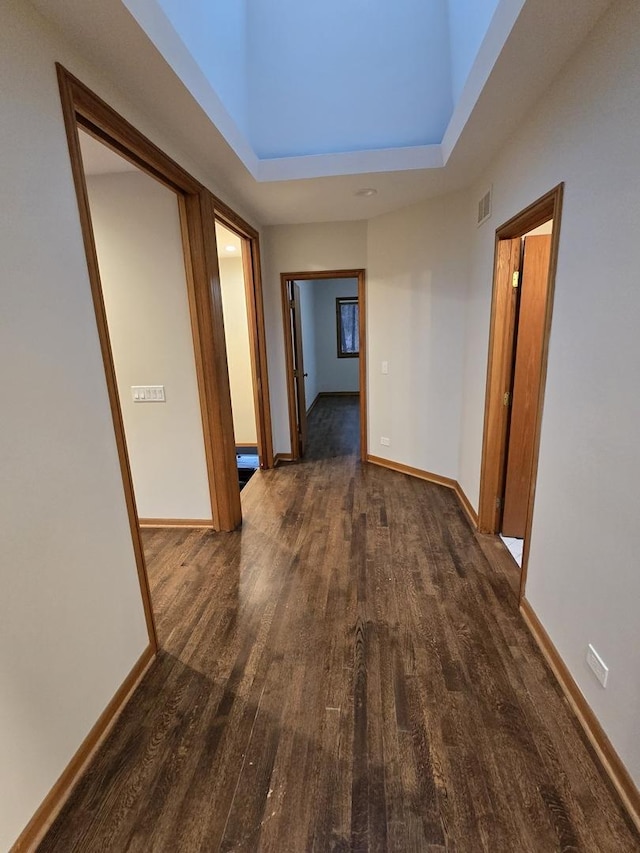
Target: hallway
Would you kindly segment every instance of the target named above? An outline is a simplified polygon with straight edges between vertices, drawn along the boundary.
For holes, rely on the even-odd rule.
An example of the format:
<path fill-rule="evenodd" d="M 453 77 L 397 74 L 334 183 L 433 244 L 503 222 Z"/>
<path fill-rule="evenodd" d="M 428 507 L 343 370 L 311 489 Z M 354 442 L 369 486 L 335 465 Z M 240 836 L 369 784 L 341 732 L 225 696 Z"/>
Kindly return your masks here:
<path fill-rule="evenodd" d="M 320 400 L 312 414 L 315 436 L 303 463 L 256 473 L 242 493 L 244 526 L 232 535 L 171 529 L 143 533 L 162 651 L 39 849 L 49 851 L 289 851 L 367 850 L 548 853 L 563 850 L 622 853 L 637 850 L 640 842 L 523 623 L 508 579 L 490 568 L 451 490 L 357 461 L 358 426 L 351 401 Z"/>

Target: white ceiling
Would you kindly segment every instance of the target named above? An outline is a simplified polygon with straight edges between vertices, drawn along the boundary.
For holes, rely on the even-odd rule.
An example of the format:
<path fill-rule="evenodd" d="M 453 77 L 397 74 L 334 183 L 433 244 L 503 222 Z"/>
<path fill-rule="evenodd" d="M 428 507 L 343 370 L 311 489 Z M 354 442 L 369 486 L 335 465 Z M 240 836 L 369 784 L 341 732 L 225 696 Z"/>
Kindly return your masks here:
<path fill-rule="evenodd" d="M 256 181 L 121 2 L 117 0 L 31 0 L 32 4 L 64 33 L 67 39 L 123 92 L 128 100 L 170 139 L 173 145 L 200 166 L 212 189 L 255 224 L 268 224 L 365 219 L 388 212 L 436 195 L 465 187 L 475 180 L 540 97 L 612 0 L 584 0 L 560 3 L 556 0 L 527 0 L 491 69 L 482 48 L 442 143 L 444 166 L 433 168 L 409 168 L 403 171 L 372 170 L 368 172 L 299 180 Z M 367 199 L 353 194 L 361 187 L 376 187 L 377 194 Z"/>
<path fill-rule="evenodd" d="M 96 139 L 89 134 L 80 129 L 79 134 L 84 171 L 87 176 L 139 171 L 136 166 Z"/>
<path fill-rule="evenodd" d="M 216 236 L 218 255 L 219 259 L 241 258 L 241 238 L 221 223 L 216 222 Z"/>

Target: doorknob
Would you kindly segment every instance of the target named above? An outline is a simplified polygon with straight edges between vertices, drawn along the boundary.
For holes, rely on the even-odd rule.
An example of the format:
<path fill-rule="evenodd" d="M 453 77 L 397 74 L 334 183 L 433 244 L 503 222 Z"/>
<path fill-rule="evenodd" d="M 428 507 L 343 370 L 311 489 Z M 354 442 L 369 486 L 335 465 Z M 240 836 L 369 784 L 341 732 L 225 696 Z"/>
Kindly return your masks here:
<path fill-rule="evenodd" d="M 305 378 L 308 377 L 308 373 L 304 372 L 306 373 L 303 373 L 303 375 Z"/>

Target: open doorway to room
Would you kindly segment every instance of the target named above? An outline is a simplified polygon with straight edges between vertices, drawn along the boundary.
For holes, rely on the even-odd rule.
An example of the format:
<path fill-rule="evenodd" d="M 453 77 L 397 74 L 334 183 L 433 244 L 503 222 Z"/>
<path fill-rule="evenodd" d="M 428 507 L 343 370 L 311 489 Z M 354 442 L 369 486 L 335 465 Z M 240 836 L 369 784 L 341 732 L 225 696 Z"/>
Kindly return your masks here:
<path fill-rule="evenodd" d="M 250 241 L 240 230 L 216 219 L 216 236 L 229 377 L 234 425 L 236 459 L 241 490 L 257 469 L 273 467 L 271 439 L 270 414 L 264 400 L 262 390 L 266 380 L 261 371 L 260 337 L 257 333 L 257 322 L 255 294 L 256 287 Z"/>
<path fill-rule="evenodd" d="M 109 339 L 140 526 L 214 527 L 191 326 L 178 202 L 175 192 L 81 129 L 79 137 Z"/>
<path fill-rule="evenodd" d="M 366 419 L 365 278 L 363 270 L 342 270 L 317 273 L 281 273 L 282 298 L 292 461 L 303 457 L 314 458 L 319 454 L 337 455 L 349 447 L 359 452 L 361 459 L 366 457 Z"/>
<path fill-rule="evenodd" d="M 216 530 L 233 531 L 242 521 L 215 236 L 215 216 L 236 220 L 251 241 L 252 270 L 259 280 L 258 234 L 215 196 L 61 66 L 57 65 L 59 88 L 92 297 L 131 536 L 150 644 L 153 653 L 158 650 L 158 638 L 139 520 L 140 480 L 132 464 L 131 446 L 137 445 L 135 469 L 161 475 L 171 469 L 176 490 L 183 473 L 166 458 L 151 460 L 144 456 L 148 448 L 127 433 L 125 406 L 131 408 L 140 422 L 154 421 L 156 427 L 168 420 L 170 399 L 189 421 L 190 439 L 181 434 L 181 416 L 173 419 L 172 453 L 180 452 L 200 478 L 198 489 L 192 485 L 181 497 L 197 502 L 199 519 Z M 114 186 L 101 188 L 105 227 L 99 237 L 94 229 L 90 181 L 82 161 L 89 157 L 87 145 L 97 145 L 128 163 L 116 173 L 118 183 L 138 185 L 126 196 L 132 208 L 116 207 Z M 120 268 L 117 254 L 108 244 L 116 230 L 122 239 L 122 219 L 128 222 L 155 257 L 143 257 L 135 237 L 127 244 L 132 259 L 139 265 L 140 279 L 130 268 Z M 180 380 L 171 373 L 173 366 L 161 351 L 171 349 L 176 333 L 182 338 Z M 122 355 L 123 342 L 139 360 L 129 373 L 115 365 Z M 150 210 L 149 199 L 157 201 L 170 231 L 155 233 L 160 210 Z M 119 317 L 126 331 L 114 334 L 111 326 Z M 158 359 L 152 366 L 143 360 L 153 348 Z M 144 500 L 153 500 L 153 487 L 145 486 Z M 165 257 L 164 239 L 170 243 L 171 258 Z M 182 502 L 180 522 L 190 512 Z M 145 197 L 145 210 L 133 209 Z M 171 290 L 171 304 L 165 304 L 167 289 Z M 171 493 L 171 484 L 162 483 L 163 491 Z M 251 310 L 261 317 L 262 305 Z M 148 347 L 147 334 L 154 337 L 153 345 Z M 111 282 L 103 290 L 103 277 Z"/>
<path fill-rule="evenodd" d="M 481 478 L 479 528 L 481 532 L 498 534 L 521 569 L 521 596 L 524 590 L 534 499 L 549 336 L 550 330 L 563 188 L 562 184 L 497 230 Z"/>

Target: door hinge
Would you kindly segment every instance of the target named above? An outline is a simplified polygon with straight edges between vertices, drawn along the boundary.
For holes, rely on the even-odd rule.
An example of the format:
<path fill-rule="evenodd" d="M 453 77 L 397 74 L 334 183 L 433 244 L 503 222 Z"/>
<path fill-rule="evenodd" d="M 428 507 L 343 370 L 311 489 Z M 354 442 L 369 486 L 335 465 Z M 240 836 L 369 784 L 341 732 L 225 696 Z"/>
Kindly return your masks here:
<path fill-rule="evenodd" d="M 513 274 L 512 279 L 512 287 L 514 288 L 518 288 L 520 281 L 520 272 L 516 270 Z"/>
<path fill-rule="evenodd" d="M 497 497 L 496 500 L 496 508 L 497 510 L 501 509 L 502 505 L 502 499 L 499 497 Z"/>
<path fill-rule="evenodd" d="M 293 372 L 293 376 L 294 378 L 298 378 L 299 377 L 299 373 L 298 369 L 294 369 Z"/>
<path fill-rule="evenodd" d="M 503 404 L 506 408 L 510 405 L 511 401 L 511 392 L 508 391 L 504 393 L 503 398 Z"/>
<path fill-rule="evenodd" d="M 289 301 L 289 305 L 290 309 L 294 309 L 295 307 L 295 301 L 294 299 L 290 299 Z"/>

